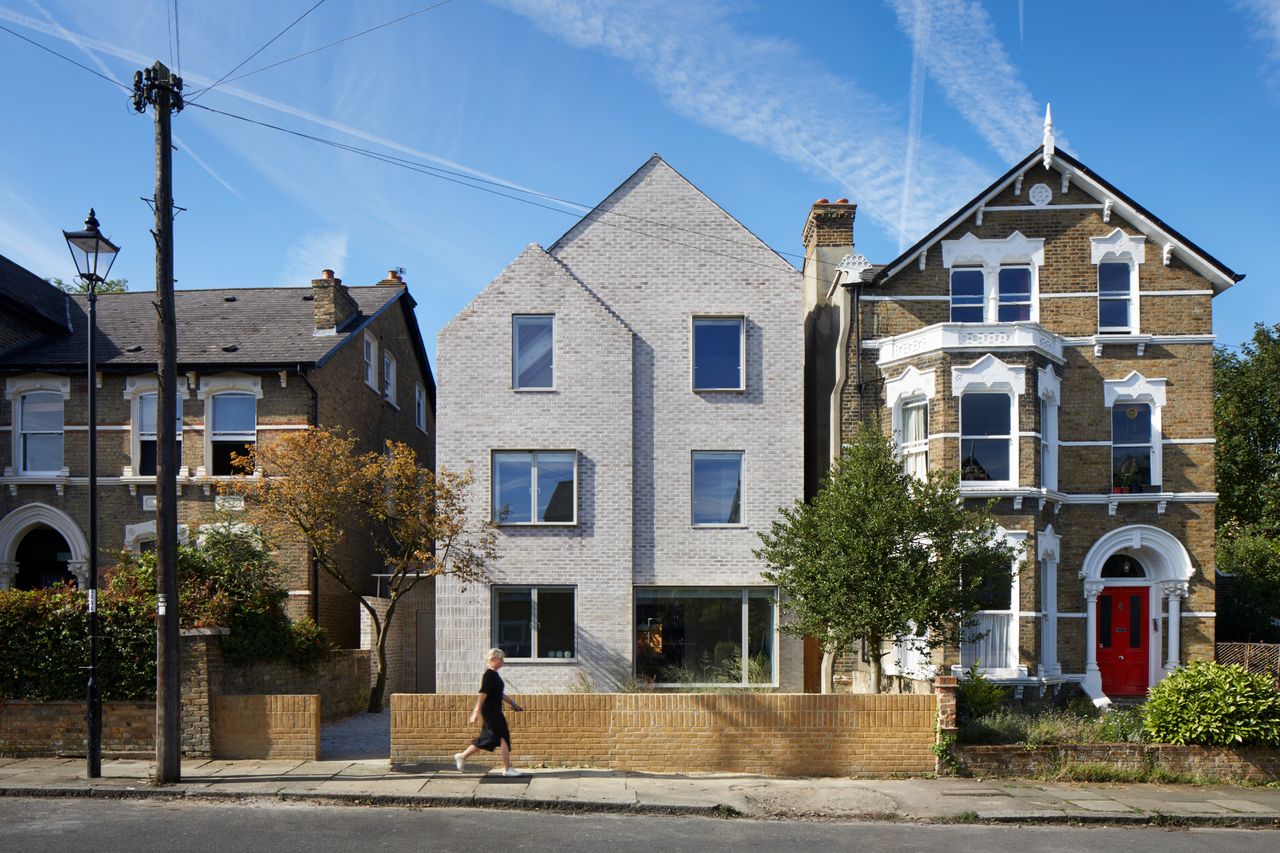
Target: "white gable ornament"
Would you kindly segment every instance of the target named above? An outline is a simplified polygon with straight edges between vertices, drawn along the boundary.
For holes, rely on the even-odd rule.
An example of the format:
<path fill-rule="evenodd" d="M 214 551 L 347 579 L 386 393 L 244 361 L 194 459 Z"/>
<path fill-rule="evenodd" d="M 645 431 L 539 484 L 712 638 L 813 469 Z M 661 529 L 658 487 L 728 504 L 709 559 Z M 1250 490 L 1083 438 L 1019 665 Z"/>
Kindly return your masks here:
<path fill-rule="evenodd" d="M 1091 251 L 1091 262 L 1096 265 L 1104 261 L 1130 259 L 1137 264 L 1143 264 L 1145 260 L 1145 236 L 1139 235 L 1132 236 L 1124 233 L 1118 226 L 1105 237 L 1090 237 Z"/>
<path fill-rule="evenodd" d="M 1012 367 L 990 353 L 967 367 L 952 367 L 952 390 L 954 396 L 959 396 L 969 389 L 1011 392 L 1020 395 L 1025 393 L 1025 368 L 1020 366 Z"/>
<path fill-rule="evenodd" d="M 844 256 L 837 266 L 837 272 L 843 275 L 842 283 L 857 282 L 861 280 L 861 274 L 872 266 L 871 262 L 860 253 L 856 254 L 851 253 Z"/>
<path fill-rule="evenodd" d="M 1041 182 L 1036 184 L 1029 190 L 1028 197 L 1029 201 L 1034 205 L 1038 207 L 1043 207 L 1048 205 L 1054 196 L 1051 188 L 1045 183 Z"/>

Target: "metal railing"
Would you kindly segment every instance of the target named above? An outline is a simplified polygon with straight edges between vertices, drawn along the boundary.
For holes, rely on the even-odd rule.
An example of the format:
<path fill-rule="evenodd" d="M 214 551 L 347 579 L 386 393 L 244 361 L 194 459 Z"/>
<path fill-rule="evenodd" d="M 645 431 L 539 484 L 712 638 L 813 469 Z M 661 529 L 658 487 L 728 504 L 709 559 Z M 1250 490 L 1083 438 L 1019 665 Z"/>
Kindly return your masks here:
<path fill-rule="evenodd" d="M 1280 644 L 1250 643 L 1217 643 L 1215 650 L 1215 658 L 1218 663 L 1226 665 L 1239 664 L 1250 672 L 1270 674 L 1280 676 Z"/>

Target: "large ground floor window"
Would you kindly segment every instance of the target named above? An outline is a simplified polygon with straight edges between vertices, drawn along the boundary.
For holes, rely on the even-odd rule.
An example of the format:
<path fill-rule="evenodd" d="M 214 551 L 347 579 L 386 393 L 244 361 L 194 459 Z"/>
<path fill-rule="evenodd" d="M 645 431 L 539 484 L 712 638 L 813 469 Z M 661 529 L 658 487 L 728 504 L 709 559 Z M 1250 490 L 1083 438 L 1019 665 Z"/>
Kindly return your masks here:
<path fill-rule="evenodd" d="M 493 643 L 510 659 L 569 659 L 575 657 L 575 591 L 573 587 L 493 587 Z"/>
<path fill-rule="evenodd" d="M 710 684 L 767 685 L 775 682 L 776 591 L 771 588 L 660 588 L 640 587 L 636 589 L 636 677 L 657 684 Z"/>

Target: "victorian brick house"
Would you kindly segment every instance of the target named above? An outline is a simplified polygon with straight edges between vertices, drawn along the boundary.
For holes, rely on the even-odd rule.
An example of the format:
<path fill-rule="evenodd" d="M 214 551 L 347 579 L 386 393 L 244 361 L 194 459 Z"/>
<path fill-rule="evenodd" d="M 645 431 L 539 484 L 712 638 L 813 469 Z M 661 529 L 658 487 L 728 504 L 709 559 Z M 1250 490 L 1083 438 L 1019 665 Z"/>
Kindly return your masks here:
<path fill-rule="evenodd" d="M 349 288 L 327 271 L 309 287 L 177 290 L 180 538 L 195 541 L 204 523 L 230 523 L 243 514 L 243 499 L 217 496 L 219 481 L 234 476 L 230 455 L 314 425 L 351 429 L 366 449 L 380 449 L 386 438 L 411 444 L 425 464 L 433 464 L 434 383 L 407 288 L 395 272 L 375 286 Z M 87 317 L 85 296 L 67 295 L 0 256 L 0 369 L 4 383 L 0 427 L 9 437 L 0 446 L 0 587 L 30 588 L 67 580 L 85 584 L 87 569 Z M 151 292 L 100 295 L 98 302 L 98 427 L 99 545 L 102 552 L 146 548 L 155 536 L 156 321 Z M 306 550 L 296 543 L 278 542 L 292 616 L 313 615 L 340 645 L 354 645 L 358 623 L 356 603 L 314 567 Z M 383 570 L 357 535 L 345 543 L 342 558 L 352 574 L 369 577 Z"/>
<path fill-rule="evenodd" d="M 1242 278 L 1073 157 L 1055 149 L 1048 120 L 1044 144 L 899 257 L 880 267 L 853 253 L 853 204 L 815 203 L 805 227 L 809 399 L 808 438 L 810 490 L 860 420 L 878 424 L 894 437 L 908 471 L 958 470 L 964 493 L 979 502 L 994 499 L 1005 537 L 1022 548 L 1011 589 L 997 591 L 979 617 L 980 638 L 926 658 L 901 648 L 891 656 L 907 676 L 976 663 L 992 677 L 1022 687 L 1078 682 L 1095 701 L 1141 693 L 1183 660 L 1212 659 L 1215 615 L 1212 299 Z"/>
<path fill-rule="evenodd" d="M 597 689 L 615 689 L 631 681 L 800 688 L 800 646 L 778 634 L 776 590 L 763 582 L 752 550 L 780 507 L 801 497 L 803 481 L 803 352 L 801 279 L 796 270 L 656 155 L 547 250 L 532 244 L 440 332 L 438 342 L 440 389 L 439 464 L 477 474 L 470 507 L 499 526 L 499 552 L 489 584 L 460 585 L 444 580 L 437 586 L 437 686 L 442 691 L 471 692 L 488 646 L 505 649 L 512 684 L 522 691 L 560 691 L 586 680 Z"/>

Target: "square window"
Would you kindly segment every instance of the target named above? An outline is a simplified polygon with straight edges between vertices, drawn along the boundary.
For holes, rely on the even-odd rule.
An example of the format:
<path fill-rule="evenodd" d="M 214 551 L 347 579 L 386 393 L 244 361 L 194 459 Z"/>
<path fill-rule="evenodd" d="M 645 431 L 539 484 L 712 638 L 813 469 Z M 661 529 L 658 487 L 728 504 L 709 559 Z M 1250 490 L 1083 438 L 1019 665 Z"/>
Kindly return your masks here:
<path fill-rule="evenodd" d="M 693 322 L 693 386 L 695 391 L 728 390 L 744 390 L 744 350 L 745 322 L 743 317 L 694 317 Z"/>
<path fill-rule="evenodd" d="M 742 516 L 743 451 L 695 451 L 692 455 L 692 524 L 697 525 L 740 525 Z"/>
<path fill-rule="evenodd" d="M 513 319 L 512 380 L 514 389 L 552 389 L 554 385 L 554 315 L 514 315 Z"/>
<path fill-rule="evenodd" d="M 495 451 L 492 455 L 492 520 L 500 524 L 576 524 L 576 451 Z"/>
<path fill-rule="evenodd" d="M 1011 415 L 1012 399 L 1006 393 L 966 393 L 961 396 L 961 480 L 969 482 L 1009 482 L 1011 473 Z"/>
<path fill-rule="evenodd" d="M 998 283 L 998 322 L 1031 321 L 1031 270 L 1027 267 L 1004 267 L 999 270 Z"/>
<path fill-rule="evenodd" d="M 772 684 L 774 679 L 776 592 L 768 588 L 642 588 L 636 588 L 636 678 L 663 684 L 720 684 L 735 685 Z"/>
<path fill-rule="evenodd" d="M 493 594 L 493 642 L 508 658 L 571 659 L 576 658 L 575 615 L 575 590 L 571 587 L 495 587 Z"/>

